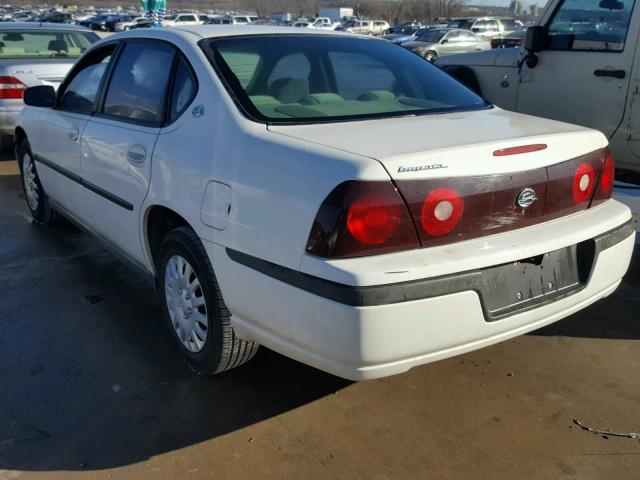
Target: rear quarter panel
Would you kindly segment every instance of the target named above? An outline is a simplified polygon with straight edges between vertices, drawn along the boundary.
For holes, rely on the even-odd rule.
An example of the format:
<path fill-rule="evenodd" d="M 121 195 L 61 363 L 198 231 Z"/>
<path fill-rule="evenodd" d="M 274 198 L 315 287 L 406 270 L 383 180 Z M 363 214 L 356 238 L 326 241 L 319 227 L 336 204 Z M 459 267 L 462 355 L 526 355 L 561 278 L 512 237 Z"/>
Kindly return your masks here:
<path fill-rule="evenodd" d="M 188 47 L 188 55 L 199 80 L 199 93 L 184 113 L 175 123 L 161 130 L 153 155 L 151 187 L 143 211 L 154 205 L 162 205 L 175 211 L 185 218 L 204 241 L 235 249 L 286 267 L 299 269 L 311 226 L 321 203 L 337 184 L 350 179 L 389 180 L 388 174 L 377 161 L 270 132 L 265 125 L 248 120 L 241 114 L 220 82 L 205 56 L 199 49 Z M 204 196 L 209 182 L 217 182 L 230 188 L 230 207 L 226 221 L 216 229 L 202 222 L 203 214 L 216 209 L 211 196 Z M 205 115 L 197 115 L 196 107 Z"/>

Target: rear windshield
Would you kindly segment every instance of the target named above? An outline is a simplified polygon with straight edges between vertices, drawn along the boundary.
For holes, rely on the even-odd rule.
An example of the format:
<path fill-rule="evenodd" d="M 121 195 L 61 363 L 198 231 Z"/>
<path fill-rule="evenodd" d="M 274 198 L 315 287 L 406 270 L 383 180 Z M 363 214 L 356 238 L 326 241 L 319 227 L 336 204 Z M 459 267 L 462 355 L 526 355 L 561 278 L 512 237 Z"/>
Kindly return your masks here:
<path fill-rule="evenodd" d="M 247 114 L 257 120 L 278 123 L 303 123 L 352 119 L 381 118 L 392 116 L 425 114 L 450 111 L 488 108 L 487 102 L 427 61 L 403 48 L 386 41 L 365 38 L 310 35 L 275 35 L 211 39 L 206 42 L 218 71 Z"/>
<path fill-rule="evenodd" d="M 94 33 L 90 32 L 60 31 L 48 31 L 44 30 L 28 31 L 11 30 L 0 33 L 0 59 L 15 58 L 51 58 L 55 57 L 78 58 L 85 50 L 100 38 Z"/>

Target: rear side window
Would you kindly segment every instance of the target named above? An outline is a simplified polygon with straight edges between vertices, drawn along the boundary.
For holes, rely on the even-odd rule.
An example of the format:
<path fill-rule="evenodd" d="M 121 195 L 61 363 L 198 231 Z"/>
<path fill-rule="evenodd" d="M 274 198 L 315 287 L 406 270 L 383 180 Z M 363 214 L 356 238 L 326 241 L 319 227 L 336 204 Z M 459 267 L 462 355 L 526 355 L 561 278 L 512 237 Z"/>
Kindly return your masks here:
<path fill-rule="evenodd" d="M 78 66 L 76 71 L 72 75 L 71 80 L 64 89 L 60 97 L 57 107 L 63 110 L 86 114 L 91 114 L 93 110 L 99 88 L 114 50 L 116 46 L 110 46 L 93 53 Z"/>
<path fill-rule="evenodd" d="M 178 118 L 187 108 L 195 95 L 196 91 L 196 83 L 191 70 L 184 58 L 180 55 L 177 63 L 172 95 L 170 113 L 170 120 L 171 122 Z"/>
<path fill-rule="evenodd" d="M 163 122 L 166 93 L 171 71 L 175 50 L 172 46 L 158 42 L 146 42 L 127 42 L 114 70 L 104 101 L 103 113 L 145 124 L 158 124 Z"/>

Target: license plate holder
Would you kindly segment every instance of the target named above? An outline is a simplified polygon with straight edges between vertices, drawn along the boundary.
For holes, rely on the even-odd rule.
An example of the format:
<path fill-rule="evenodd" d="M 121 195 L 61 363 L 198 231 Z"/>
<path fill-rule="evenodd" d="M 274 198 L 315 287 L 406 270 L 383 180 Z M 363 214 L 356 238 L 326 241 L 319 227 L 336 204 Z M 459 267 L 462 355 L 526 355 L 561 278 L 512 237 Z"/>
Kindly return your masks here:
<path fill-rule="evenodd" d="M 584 272 L 590 271 L 593 260 L 593 249 L 572 245 L 549 253 L 483 270 L 480 280 L 482 298 L 487 320 L 494 321 L 544 304 L 574 293 L 584 287 L 587 279 Z"/>

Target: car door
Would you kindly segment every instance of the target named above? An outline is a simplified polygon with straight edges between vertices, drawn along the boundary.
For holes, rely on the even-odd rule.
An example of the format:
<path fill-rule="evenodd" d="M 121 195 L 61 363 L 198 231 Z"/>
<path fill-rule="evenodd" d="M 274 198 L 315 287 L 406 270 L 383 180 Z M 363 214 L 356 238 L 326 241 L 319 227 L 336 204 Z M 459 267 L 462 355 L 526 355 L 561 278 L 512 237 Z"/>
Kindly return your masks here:
<path fill-rule="evenodd" d="M 35 129 L 29 139 L 32 151 L 36 156 L 39 174 L 49 196 L 72 216 L 80 216 L 84 199 L 84 193 L 80 180 L 82 176 L 79 138 L 96 107 L 98 93 L 117 43 L 111 43 L 95 50 L 79 61 L 60 88 L 54 109 L 40 109 Z"/>
<path fill-rule="evenodd" d="M 140 233 L 140 208 L 149 188 L 152 155 L 159 131 L 165 121 L 167 92 L 176 50 L 170 43 L 154 40 L 137 39 L 124 41 L 118 52 L 115 64 L 111 71 L 107 86 L 103 90 L 98 111 L 87 124 L 81 137 L 81 157 L 85 195 L 85 215 L 96 233 L 117 247 L 131 259 L 140 263 L 144 261 Z"/>
<path fill-rule="evenodd" d="M 460 32 L 455 30 L 447 33 L 440 41 L 440 45 L 438 45 L 438 55 L 442 56 L 459 52 L 460 48 Z"/>
<path fill-rule="evenodd" d="M 520 74 L 516 107 L 518 111 L 586 126 L 600 130 L 610 139 L 623 119 L 632 65 L 640 27 L 640 20 L 637 14 L 632 15 L 635 0 L 563 0 L 546 23 L 547 34 L 544 49 L 537 54 L 538 62 L 534 69 L 524 65 Z"/>
<path fill-rule="evenodd" d="M 486 40 L 482 40 L 478 38 L 475 34 L 469 31 L 460 31 L 459 42 L 460 40 L 458 52 L 462 53 L 483 50 L 484 45 L 482 44 L 487 44 L 485 48 L 490 48 Z"/>

